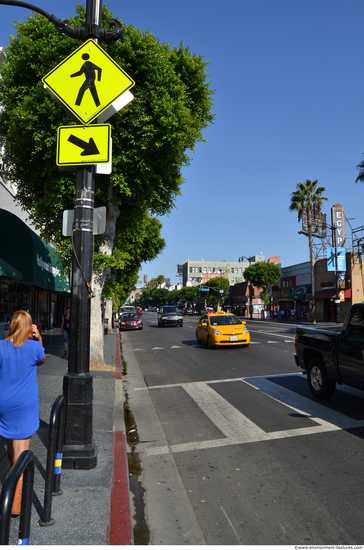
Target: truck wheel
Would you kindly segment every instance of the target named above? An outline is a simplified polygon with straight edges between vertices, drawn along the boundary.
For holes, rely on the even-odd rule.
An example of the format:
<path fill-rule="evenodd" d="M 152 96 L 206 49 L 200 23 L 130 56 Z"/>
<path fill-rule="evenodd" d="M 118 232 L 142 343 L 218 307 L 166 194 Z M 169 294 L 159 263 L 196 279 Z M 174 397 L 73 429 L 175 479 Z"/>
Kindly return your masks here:
<path fill-rule="evenodd" d="M 308 384 L 311 391 L 315 397 L 320 398 L 326 398 L 331 396 L 334 394 L 336 387 L 336 382 L 328 378 L 326 371 L 322 363 L 319 359 L 315 358 L 309 362 L 308 367 Z"/>

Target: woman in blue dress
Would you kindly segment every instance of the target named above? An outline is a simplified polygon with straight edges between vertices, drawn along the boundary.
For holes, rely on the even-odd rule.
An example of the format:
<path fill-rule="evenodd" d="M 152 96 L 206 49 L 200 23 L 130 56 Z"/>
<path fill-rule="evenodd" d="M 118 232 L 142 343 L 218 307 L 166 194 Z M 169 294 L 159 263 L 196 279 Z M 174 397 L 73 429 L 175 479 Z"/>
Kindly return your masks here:
<path fill-rule="evenodd" d="M 46 359 L 43 346 L 42 338 L 36 325 L 32 324 L 32 318 L 27 312 L 20 310 L 13 314 L 10 326 L 9 335 L 5 340 L 0 340 L 0 435 L 7 439 L 7 451 L 10 464 L 14 464 L 23 451 L 29 450 L 31 437 L 37 430 L 39 426 L 39 407 L 37 377 L 37 365 L 43 364 Z M 22 479 L 18 482 L 12 513 L 20 514 Z"/>

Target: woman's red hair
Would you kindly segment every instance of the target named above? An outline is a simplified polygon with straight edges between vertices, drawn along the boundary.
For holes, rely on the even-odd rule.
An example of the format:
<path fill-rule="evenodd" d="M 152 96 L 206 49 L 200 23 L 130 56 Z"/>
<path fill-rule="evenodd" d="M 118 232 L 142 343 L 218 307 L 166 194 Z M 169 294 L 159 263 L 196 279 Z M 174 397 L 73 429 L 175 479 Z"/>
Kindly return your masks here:
<path fill-rule="evenodd" d="M 14 348 L 22 346 L 26 340 L 32 338 L 33 331 L 32 330 L 32 318 L 28 312 L 20 310 L 13 313 L 10 326 L 9 335 L 5 340 L 11 340 L 14 344 Z"/>

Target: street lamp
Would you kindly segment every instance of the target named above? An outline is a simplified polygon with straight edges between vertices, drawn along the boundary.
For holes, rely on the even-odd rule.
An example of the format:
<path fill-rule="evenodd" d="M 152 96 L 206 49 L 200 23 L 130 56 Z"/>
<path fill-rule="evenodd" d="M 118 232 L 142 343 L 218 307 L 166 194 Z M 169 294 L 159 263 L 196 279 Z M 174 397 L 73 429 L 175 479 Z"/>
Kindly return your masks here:
<path fill-rule="evenodd" d="M 250 319 L 252 319 L 253 315 L 252 295 L 253 289 L 253 285 L 249 284 L 248 286 L 249 290 L 249 309 Z M 251 263 L 254 259 L 254 257 L 253 256 L 249 257 L 241 256 L 238 260 L 239 262 L 243 262 L 245 260 L 244 259 L 249 262 L 249 267 L 251 264 Z"/>
<path fill-rule="evenodd" d="M 63 380 L 63 389 L 66 405 L 65 435 L 62 464 L 64 468 L 91 469 L 97 466 L 97 450 L 93 440 L 92 407 L 93 395 L 92 376 L 89 371 L 90 355 L 90 321 L 91 305 L 90 300 L 93 296 L 91 285 L 93 266 L 93 221 L 96 165 L 91 165 L 76 170 L 76 184 L 73 241 L 72 290 L 70 340 L 68 371 Z M 121 24 L 115 20 L 109 20 L 116 27 L 113 31 L 100 28 L 102 0 L 86 0 L 86 25 L 81 28 L 73 28 L 65 21 L 61 21 L 37 6 L 17 0 L 0 0 L 0 5 L 11 5 L 32 10 L 44 16 L 61 32 L 72 38 L 79 40 L 93 39 L 97 41 L 111 42 L 120 39 L 123 30 Z"/>

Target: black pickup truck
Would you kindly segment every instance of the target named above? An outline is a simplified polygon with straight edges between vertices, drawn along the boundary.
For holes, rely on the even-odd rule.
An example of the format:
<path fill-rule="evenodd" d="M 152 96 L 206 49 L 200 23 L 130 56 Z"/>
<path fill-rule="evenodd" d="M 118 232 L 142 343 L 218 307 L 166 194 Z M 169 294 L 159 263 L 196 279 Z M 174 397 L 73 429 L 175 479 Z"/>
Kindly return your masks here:
<path fill-rule="evenodd" d="M 307 374 L 308 384 L 313 394 L 319 398 L 331 397 L 336 388 L 336 384 L 346 384 L 355 388 L 364 389 L 364 303 L 357 303 L 351 307 L 343 325 L 334 325 L 318 328 L 298 326 L 295 332 L 295 350 L 294 357 L 297 366 L 302 369 L 304 374 Z"/>

